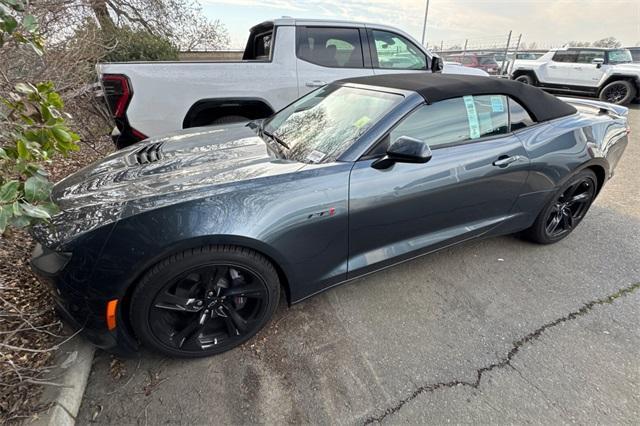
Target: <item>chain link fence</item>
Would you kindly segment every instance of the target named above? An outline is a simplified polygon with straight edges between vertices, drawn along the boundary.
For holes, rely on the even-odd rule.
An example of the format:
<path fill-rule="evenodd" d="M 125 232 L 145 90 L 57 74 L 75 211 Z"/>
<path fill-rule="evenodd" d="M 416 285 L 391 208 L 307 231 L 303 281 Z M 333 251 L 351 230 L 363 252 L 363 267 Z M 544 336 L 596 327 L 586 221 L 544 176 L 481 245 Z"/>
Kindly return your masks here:
<path fill-rule="evenodd" d="M 506 75 L 509 67 L 509 63 L 519 56 L 523 56 L 527 59 L 533 59 L 543 54 L 551 48 L 556 47 L 551 45 L 545 46 L 534 43 L 528 44 L 522 40 L 522 34 L 509 31 L 508 33 L 484 37 L 449 40 L 443 40 L 438 43 L 427 44 L 427 48 L 443 57 L 445 61 L 459 63 L 463 65 L 483 69 L 491 74 L 502 76 Z"/>

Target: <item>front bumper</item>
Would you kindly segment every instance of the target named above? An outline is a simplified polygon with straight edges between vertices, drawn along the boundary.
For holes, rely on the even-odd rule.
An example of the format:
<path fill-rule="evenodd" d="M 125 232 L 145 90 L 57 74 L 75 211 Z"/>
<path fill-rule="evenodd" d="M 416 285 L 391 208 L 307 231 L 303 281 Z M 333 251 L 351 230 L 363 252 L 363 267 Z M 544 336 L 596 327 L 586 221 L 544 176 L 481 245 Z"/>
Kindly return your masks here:
<path fill-rule="evenodd" d="M 74 330 L 78 330 L 90 341 L 99 348 L 123 355 L 131 354 L 138 349 L 138 344 L 127 329 L 124 319 L 118 311 L 117 326 L 115 330 L 108 330 L 106 323 L 106 308 L 108 301 L 114 299 L 113 295 L 105 294 L 91 287 L 90 274 L 82 270 L 82 260 L 78 261 L 69 253 L 61 253 L 36 244 L 32 254 L 30 265 L 37 278 L 50 289 L 56 310 L 62 319 L 70 325 Z"/>

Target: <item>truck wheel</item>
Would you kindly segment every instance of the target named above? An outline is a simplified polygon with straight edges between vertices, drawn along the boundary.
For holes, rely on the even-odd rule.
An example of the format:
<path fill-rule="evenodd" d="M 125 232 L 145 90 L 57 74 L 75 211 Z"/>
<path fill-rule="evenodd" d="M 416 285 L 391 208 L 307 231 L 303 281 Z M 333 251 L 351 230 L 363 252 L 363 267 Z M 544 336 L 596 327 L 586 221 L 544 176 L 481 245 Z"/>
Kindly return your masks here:
<path fill-rule="evenodd" d="M 620 105 L 628 105 L 636 96 L 636 90 L 633 84 L 627 80 L 617 80 L 606 85 L 601 91 L 599 96 L 600 100 Z"/>
<path fill-rule="evenodd" d="M 250 121 L 250 119 L 246 117 L 238 115 L 226 115 L 228 116 L 223 116 L 216 119 L 211 122 L 211 125 L 216 125 L 234 123 L 248 121 Z"/>
<path fill-rule="evenodd" d="M 518 81 L 524 84 L 531 85 L 535 85 L 534 80 L 530 75 L 524 74 L 519 76 L 514 79 L 516 81 Z"/>

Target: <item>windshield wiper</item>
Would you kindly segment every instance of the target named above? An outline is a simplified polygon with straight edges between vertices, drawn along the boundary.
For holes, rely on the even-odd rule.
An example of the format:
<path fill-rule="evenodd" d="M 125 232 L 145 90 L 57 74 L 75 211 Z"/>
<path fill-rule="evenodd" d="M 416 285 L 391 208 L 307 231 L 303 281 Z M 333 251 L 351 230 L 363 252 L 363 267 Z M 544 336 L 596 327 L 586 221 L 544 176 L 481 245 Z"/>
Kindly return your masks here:
<path fill-rule="evenodd" d="M 273 133 L 268 132 L 265 130 L 263 130 L 262 133 L 278 143 L 287 149 L 290 149 L 290 146 L 285 142 L 278 136 Z"/>

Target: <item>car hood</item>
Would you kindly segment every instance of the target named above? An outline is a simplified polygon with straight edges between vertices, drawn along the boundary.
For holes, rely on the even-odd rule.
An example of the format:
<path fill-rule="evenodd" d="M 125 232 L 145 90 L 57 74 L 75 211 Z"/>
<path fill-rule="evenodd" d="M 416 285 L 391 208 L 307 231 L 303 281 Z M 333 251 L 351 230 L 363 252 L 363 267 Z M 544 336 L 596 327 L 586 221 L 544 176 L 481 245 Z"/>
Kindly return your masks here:
<path fill-rule="evenodd" d="M 265 177 L 294 172 L 304 167 L 303 163 L 280 159 L 250 127 L 238 124 L 234 125 L 197 128 L 180 131 L 166 136 L 149 139 L 114 153 L 58 182 L 53 188 L 52 197 L 62 211 L 53 218 L 53 225 L 36 230 L 36 236 L 47 241 L 54 246 L 85 232 L 134 214 L 231 190 L 237 185 Z"/>
<path fill-rule="evenodd" d="M 117 202 L 137 200 L 150 196 L 174 195 L 208 186 L 228 183 L 267 175 L 273 172 L 294 171 L 304 164 L 282 160 L 273 155 L 259 136 L 247 126 L 236 125 L 229 127 L 207 127 L 178 132 L 167 136 L 149 139 L 128 148 L 118 151 L 64 179 L 54 186 L 53 198 L 63 210 L 87 204 Z"/>

